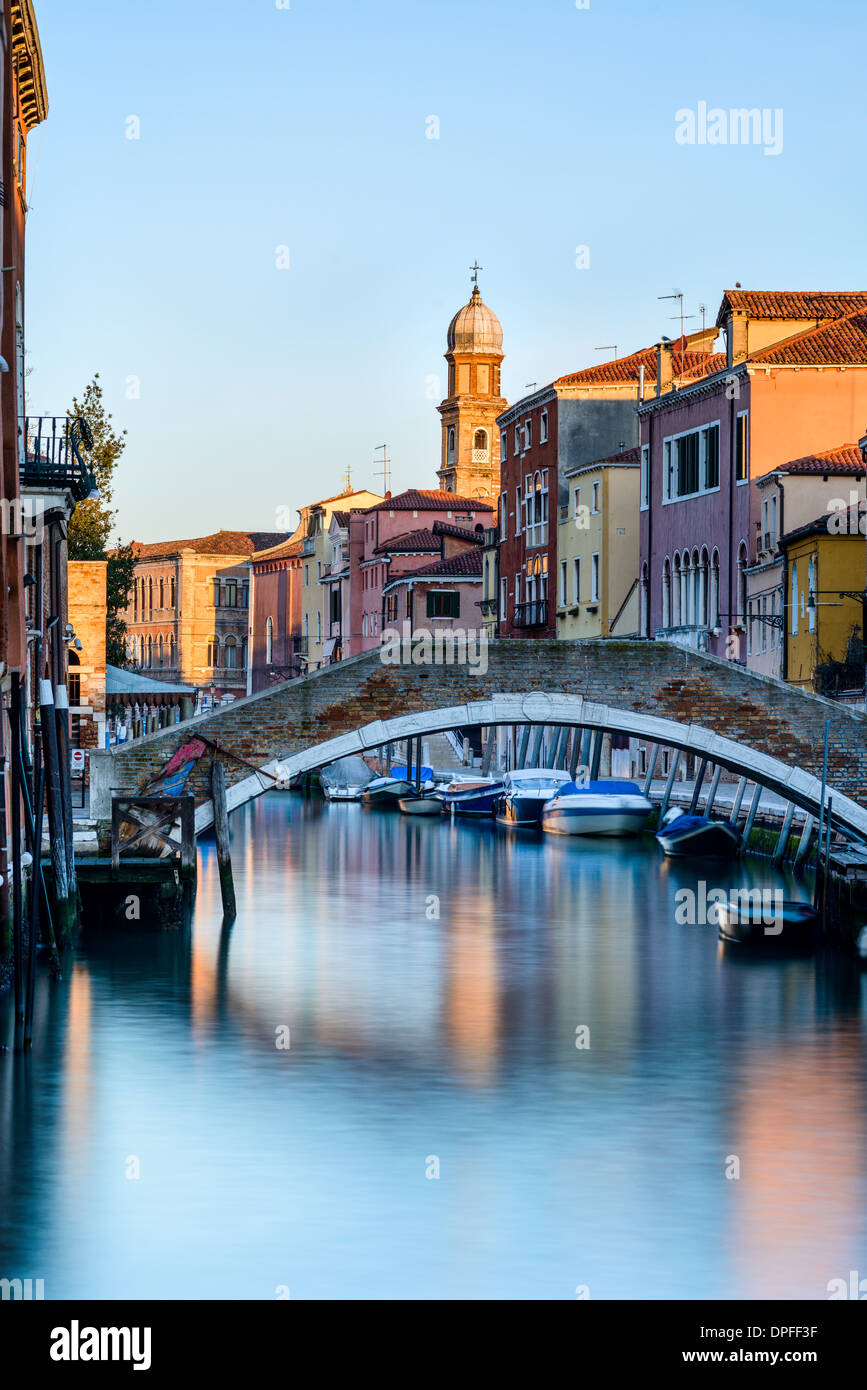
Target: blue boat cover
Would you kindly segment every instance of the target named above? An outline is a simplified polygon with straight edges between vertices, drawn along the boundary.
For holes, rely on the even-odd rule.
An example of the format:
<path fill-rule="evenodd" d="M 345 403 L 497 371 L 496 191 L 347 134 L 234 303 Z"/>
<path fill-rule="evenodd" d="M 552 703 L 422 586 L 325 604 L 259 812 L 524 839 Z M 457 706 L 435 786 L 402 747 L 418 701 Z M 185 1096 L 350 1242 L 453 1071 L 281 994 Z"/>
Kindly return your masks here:
<path fill-rule="evenodd" d="M 571 795 L 608 793 L 619 795 L 642 795 L 641 790 L 637 784 L 630 780 L 608 780 L 590 781 L 585 784 L 578 784 L 574 782 L 565 783 L 558 790 L 555 796 L 560 797 Z"/>
<path fill-rule="evenodd" d="M 416 774 L 416 768 L 414 764 L 408 776 L 406 765 L 396 765 L 391 767 L 391 776 L 394 778 L 414 781 Z M 422 765 L 421 770 L 421 780 L 424 781 L 433 779 L 433 772 L 432 768 Z"/>

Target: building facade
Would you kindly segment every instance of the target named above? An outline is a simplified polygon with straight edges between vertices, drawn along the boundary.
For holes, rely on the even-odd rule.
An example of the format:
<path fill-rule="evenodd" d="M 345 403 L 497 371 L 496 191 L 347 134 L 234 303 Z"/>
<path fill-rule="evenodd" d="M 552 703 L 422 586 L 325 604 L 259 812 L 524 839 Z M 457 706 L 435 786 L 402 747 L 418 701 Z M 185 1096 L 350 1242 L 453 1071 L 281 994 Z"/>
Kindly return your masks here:
<path fill-rule="evenodd" d="M 83 749 L 104 748 L 106 744 L 106 598 L 107 561 L 68 561 L 68 616 L 71 630 L 68 658 L 68 692 L 70 716 L 70 738 L 72 747 Z"/>
<path fill-rule="evenodd" d="M 330 595 L 326 597 L 324 579 L 330 571 L 333 560 L 330 526 L 332 517 L 338 509 L 344 514 L 353 509 L 364 509 L 381 501 L 381 496 L 365 489 L 357 490 L 348 487 L 343 493 L 326 499 L 302 510 L 302 566 L 301 617 L 302 663 L 305 670 L 313 670 L 332 658 L 334 650 L 329 631 L 331 624 Z"/>
<path fill-rule="evenodd" d="M 676 345 L 660 344 L 657 392 L 638 407 L 641 429 L 641 631 L 742 662 L 746 662 L 747 572 L 755 552 L 753 537 L 761 523 L 761 490 L 751 485 L 792 459 L 823 450 L 836 440 L 856 438 L 867 414 L 867 294 L 735 291 L 725 294 L 716 323 L 725 339 L 725 352 L 709 355 L 692 366 Z"/>
<path fill-rule="evenodd" d="M 558 553 L 556 630 L 559 639 L 638 635 L 639 624 L 638 579 L 639 549 L 638 522 L 639 481 L 639 450 L 634 447 L 605 460 L 565 470 L 568 501 L 561 513 L 558 531 Z"/>
<path fill-rule="evenodd" d="M 569 495 L 568 476 L 578 468 L 637 445 L 636 404 L 655 383 L 656 353 L 652 348 L 567 375 L 518 402 L 500 416 L 500 492 L 498 500 L 499 570 L 498 619 L 500 637 L 555 636 L 557 631 L 558 521 L 568 519 Z"/>
<path fill-rule="evenodd" d="M 867 522 L 864 502 L 854 508 L 853 524 L 840 528 L 840 513 L 827 514 L 780 537 L 789 589 L 786 617 L 785 680 L 802 688 L 838 698 L 848 695 L 860 705 L 864 697 L 865 664 L 864 624 L 867 601 L 864 585 L 864 532 L 861 528 L 862 518 Z"/>
<path fill-rule="evenodd" d="M 221 531 L 205 537 L 148 544 L 134 543 L 135 564 L 131 597 L 126 611 L 128 663 L 154 679 L 196 688 L 201 706 L 239 698 L 247 693 L 249 602 L 249 559 L 254 553 L 286 539 L 285 533 Z"/>
<path fill-rule="evenodd" d="M 828 513 L 842 525 L 848 527 L 853 513 L 857 531 L 858 504 L 865 499 L 865 464 L 857 445 L 847 445 L 790 462 L 756 481 L 760 512 L 754 535 L 755 551 L 747 571 L 746 647 L 748 668 L 781 679 L 786 679 L 788 634 L 792 619 L 788 607 L 789 581 L 785 548 L 780 544 L 782 536 L 808 525 L 818 516 Z"/>

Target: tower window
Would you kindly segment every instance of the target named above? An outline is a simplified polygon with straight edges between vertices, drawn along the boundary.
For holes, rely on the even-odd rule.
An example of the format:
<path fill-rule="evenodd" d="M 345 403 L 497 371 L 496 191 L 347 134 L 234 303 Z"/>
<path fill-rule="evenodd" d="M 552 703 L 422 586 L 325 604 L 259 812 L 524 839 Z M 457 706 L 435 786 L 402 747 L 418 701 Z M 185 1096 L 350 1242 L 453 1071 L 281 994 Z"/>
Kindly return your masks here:
<path fill-rule="evenodd" d="M 474 434 L 473 447 L 473 462 L 486 462 L 488 457 L 488 436 L 486 431 L 482 429 L 477 429 Z"/>
<path fill-rule="evenodd" d="M 454 427 L 450 427 L 448 433 L 447 454 L 448 462 L 453 462 L 455 454 L 455 431 Z"/>

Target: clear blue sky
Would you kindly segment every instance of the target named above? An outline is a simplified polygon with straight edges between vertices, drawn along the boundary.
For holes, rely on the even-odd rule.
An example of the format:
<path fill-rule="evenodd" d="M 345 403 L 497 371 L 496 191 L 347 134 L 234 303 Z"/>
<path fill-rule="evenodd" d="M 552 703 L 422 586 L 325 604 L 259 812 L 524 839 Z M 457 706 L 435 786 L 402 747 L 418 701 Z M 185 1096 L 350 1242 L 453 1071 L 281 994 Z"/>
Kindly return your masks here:
<path fill-rule="evenodd" d="M 284 10 L 273 0 L 36 1 L 51 105 L 48 122 L 31 136 L 27 322 L 30 408 L 59 414 L 98 369 L 116 420 L 130 431 L 115 498 L 122 538 L 164 539 L 235 527 L 273 529 L 279 511 L 339 490 L 347 462 L 357 485 L 374 486 L 374 447 L 389 442 L 395 487 L 436 485 L 446 324 L 470 292 L 469 264 L 479 257 L 482 293 L 504 323 L 504 395 L 603 359 L 597 344 L 631 351 L 674 329 L 659 295 L 682 288 L 690 314 L 704 301 L 714 317 L 724 288 L 866 288 L 865 134 L 867 9 L 862 0 L 742 0 L 712 7 L 689 0 L 592 0 L 585 11 L 569 0 L 295 0 Z M 721 107 L 783 108 L 784 152 L 771 158 L 755 147 L 678 145 L 674 112 L 702 102 Z M 575 269 L 578 245 L 590 247 L 590 269 Z M 140 118 L 140 140 L 126 139 L 127 117 Z M 130 376 L 140 378 L 140 400 L 125 398 Z M 279 246 L 290 247 L 290 269 L 275 266 Z M 424 135 L 431 115 L 441 121 L 438 141 Z"/>

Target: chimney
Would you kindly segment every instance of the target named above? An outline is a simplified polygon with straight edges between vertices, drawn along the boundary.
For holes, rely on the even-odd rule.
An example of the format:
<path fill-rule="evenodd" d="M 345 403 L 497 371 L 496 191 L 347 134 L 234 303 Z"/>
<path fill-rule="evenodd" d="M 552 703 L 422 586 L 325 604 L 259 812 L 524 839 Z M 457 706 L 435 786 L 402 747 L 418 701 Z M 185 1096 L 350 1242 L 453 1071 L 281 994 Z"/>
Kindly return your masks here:
<path fill-rule="evenodd" d="M 672 382 L 672 345 L 668 339 L 664 337 L 657 345 L 656 352 L 657 359 L 656 366 L 656 393 L 657 397 L 670 389 Z"/>
<path fill-rule="evenodd" d="M 749 320 L 744 312 L 737 312 L 729 311 L 725 321 L 725 330 L 727 357 L 727 366 L 731 367 L 745 360 L 748 354 L 748 332 Z"/>

